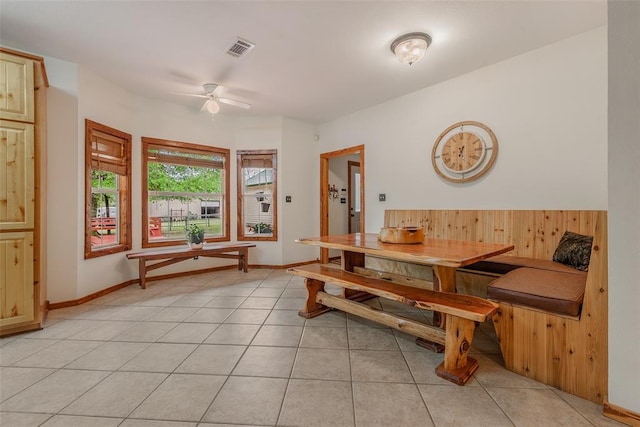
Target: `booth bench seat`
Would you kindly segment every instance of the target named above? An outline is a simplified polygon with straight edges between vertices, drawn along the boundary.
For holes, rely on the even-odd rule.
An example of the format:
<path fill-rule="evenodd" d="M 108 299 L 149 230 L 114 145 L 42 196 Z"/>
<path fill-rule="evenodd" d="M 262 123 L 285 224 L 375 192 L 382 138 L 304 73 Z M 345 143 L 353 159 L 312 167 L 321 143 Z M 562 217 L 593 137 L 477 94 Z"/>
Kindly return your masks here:
<path fill-rule="evenodd" d="M 480 272 L 500 275 L 487 287 L 487 297 L 492 300 L 525 306 L 561 315 L 576 317 L 580 315 L 582 305 L 585 292 L 587 273 L 566 265 L 553 261 L 514 256 L 501 255 L 469 265 L 464 269 L 470 272 Z"/>
<path fill-rule="evenodd" d="M 487 297 L 492 300 L 526 306 L 557 314 L 577 317 L 580 313 L 585 291 L 587 273 L 576 270 L 576 273 L 570 272 L 561 272 L 524 267 L 512 271 L 495 280 L 488 286 Z"/>
<path fill-rule="evenodd" d="M 607 211 L 517 210 L 386 210 L 384 227 L 422 226 L 428 237 L 458 240 L 514 244 L 515 250 L 508 255 L 500 256 L 469 266 L 459 276 L 458 286 L 481 294 L 480 285 L 493 281 L 484 295 L 499 303 L 499 309 L 493 317 L 494 326 L 500 345 L 506 368 L 519 374 L 600 404 L 607 401 L 608 377 L 608 318 Z M 593 237 L 587 273 L 571 267 L 550 261 L 557 249 L 565 231 Z M 403 266 L 388 266 L 388 272 L 402 271 Z"/>

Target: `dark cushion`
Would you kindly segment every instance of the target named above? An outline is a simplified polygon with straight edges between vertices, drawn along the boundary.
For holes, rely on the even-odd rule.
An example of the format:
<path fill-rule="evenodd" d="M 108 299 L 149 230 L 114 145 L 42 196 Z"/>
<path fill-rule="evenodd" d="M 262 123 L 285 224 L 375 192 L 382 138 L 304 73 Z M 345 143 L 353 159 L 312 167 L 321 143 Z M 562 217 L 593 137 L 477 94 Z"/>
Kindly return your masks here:
<path fill-rule="evenodd" d="M 488 288 L 487 297 L 494 300 L 527 306 L 550 312 L 572 316 L 578 316 L 584 296 L 587 273 L 561 272 L 523 267 L 512 271 L 493 281 Z"/>
<path fill-rule="evenodd" d="M 566 231 L 562 237 L 557 247 L 553 256 L 553 261 L 568 265 L 582 271 L 587 271 L 589 266 L 593 237 Z"/>
<path fill-rule="evenodd" d="M 524 267 L 535 268 L 545 270 L 555 271 L 580 274 L 581 272 L 572 267 L 553 261 L 514 256 L 506 255 L 499 255 L 462 267 L 463 269 L 503 275 L 518 268 Z"/>

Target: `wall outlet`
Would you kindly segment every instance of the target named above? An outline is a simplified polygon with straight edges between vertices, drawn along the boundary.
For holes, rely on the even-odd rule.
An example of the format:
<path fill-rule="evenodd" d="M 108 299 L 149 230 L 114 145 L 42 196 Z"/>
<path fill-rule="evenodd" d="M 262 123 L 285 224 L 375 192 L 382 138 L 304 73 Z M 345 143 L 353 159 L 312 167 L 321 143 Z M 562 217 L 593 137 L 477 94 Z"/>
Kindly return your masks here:
<path fill-rule="evenodd" d="M 291 203 L 292 201 L 292 196 L 286 196 L 285 198 L 285 202 L 287 203 Z"/>
<path fill-rule="evenodd" d="M 386 194 L 384 193 L 380 193 L 379 196 L 379 201 L 382 202 L 386 201 Z"/>

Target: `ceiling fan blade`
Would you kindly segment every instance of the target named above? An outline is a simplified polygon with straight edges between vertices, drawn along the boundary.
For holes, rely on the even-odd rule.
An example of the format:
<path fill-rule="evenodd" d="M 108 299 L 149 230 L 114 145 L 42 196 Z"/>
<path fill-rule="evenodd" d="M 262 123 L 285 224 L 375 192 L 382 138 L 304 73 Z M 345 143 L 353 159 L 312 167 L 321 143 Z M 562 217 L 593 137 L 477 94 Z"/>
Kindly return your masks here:
<path fill-rule="evenodd" d="M 171 93 L 176 95 L 187 96 L 203 98 L 208 98 L 208 96 L 206 95 L 199 94 L 185 93 L 171 92 Z"/>
<path fill-rule="evenodd" d="M 222 103 L 242 108 L 247 109 L 248 109 L 252 106 L 249 104 L 238 101 L 226 98 L 218 98 L 218 101 Z"/>
<path fill-rule="evenodd" d="M 200 111 L 207 111 L 207 107 L 208 103 L 212 100 L 211 99 L 207 99 L 204 103 L 200 109 Z"/>

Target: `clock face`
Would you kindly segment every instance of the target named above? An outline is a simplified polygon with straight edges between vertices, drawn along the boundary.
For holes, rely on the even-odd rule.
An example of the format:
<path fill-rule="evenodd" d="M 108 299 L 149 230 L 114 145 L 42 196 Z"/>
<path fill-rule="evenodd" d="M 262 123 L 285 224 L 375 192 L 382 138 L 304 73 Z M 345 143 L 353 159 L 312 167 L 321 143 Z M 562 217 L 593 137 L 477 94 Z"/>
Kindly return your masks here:
<path fill-rule="evenodd" d="M 479 122 L 466 121 L 454 124 L 445 130 L 437 139 L 432 150 L 432 163 L 437 174 L 446 180 L 454 182 L 467 182 L 478 178 L 486 173 L 492 166 L 496 158 L 498 150 L 498 142 L 491 129 Z"/>
<path fill-rule="evenodd" d="M 451 172 L 460 174 L 467 173 L 478 167 L 482 162 L 486 152 L 486 148 L 485 144 L 480 136 L 471 132 L 459 132 L 448 138 L 442 149 L 442 158 L 443 166 Z"/>

